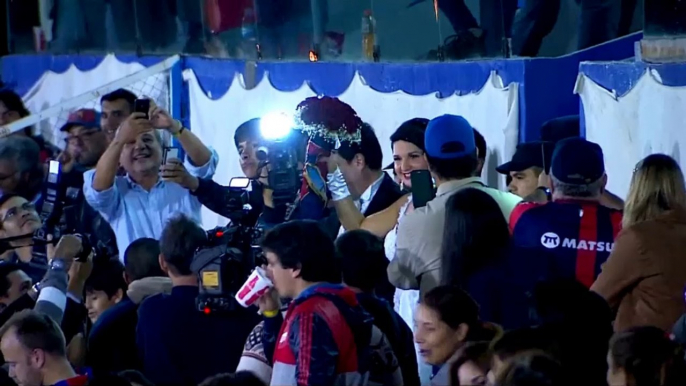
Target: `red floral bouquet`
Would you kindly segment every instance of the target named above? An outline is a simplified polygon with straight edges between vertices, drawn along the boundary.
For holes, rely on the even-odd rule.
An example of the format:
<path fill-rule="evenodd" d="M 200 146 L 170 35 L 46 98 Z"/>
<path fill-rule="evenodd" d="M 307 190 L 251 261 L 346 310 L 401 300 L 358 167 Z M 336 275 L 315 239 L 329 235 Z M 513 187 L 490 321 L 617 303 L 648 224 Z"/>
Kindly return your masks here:
<path fill-rule="evenodd" d="M 322 139 L 327 142 L 335 143 L 345 141 L 356 142 L 360 143 L 360 133 L 362 125 L 362 121 L 352 107 L 336 98 L 328 97 L 312 97 L 306 99 L 297 106 L 295 117 L 296 127 L 307 134 L 312 139 Z"/>

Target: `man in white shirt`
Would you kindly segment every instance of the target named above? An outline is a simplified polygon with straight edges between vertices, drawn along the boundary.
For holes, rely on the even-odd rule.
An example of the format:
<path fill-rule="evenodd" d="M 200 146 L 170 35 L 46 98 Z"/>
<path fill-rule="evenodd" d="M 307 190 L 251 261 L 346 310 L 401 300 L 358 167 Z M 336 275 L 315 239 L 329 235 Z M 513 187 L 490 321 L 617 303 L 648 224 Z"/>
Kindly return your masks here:
<path fill-rule="evenodd" d="M 150 110 L 149 119 L 142 113 L 134 113 L 124 121 L 94 170 L 84 173 L 84 194 L 87 201 L 93 208 L 99 211 L 115 232 L 119 251 L 125 251 L 129 244 L 137 239 L 145 237 L 159 239 L 168 219 L 179 213 L 185 214 L 199 223 L 201 204 L 185 187 L 198 183 L 196 178 L 212 178 L 218 162 L 217 153 L 208 148 L 189 130 L 184 128 L 179 121 L 172 119 L 166 111 L 154 106 Z M 173 160 L 162 166 L 163 147 L 160 136 L 154 129 L 165 129 L 177 139 L 187 156 L 184 166 L 177 160 Z M 126 176 L 116 176 L 120 163 L 126 172 Z"/>

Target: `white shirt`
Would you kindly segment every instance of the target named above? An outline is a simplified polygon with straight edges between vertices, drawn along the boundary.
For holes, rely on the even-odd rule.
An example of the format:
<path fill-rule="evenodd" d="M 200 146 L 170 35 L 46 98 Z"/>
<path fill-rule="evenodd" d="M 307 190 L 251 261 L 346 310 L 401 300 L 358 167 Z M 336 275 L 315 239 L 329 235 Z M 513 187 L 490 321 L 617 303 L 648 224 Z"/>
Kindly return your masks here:
<path fill-rule="evenodd" d="M 384 178 L 384 173 L 382 173 L 380 177 L 367 188 L 360 197 L 359 199 L 354 201 L 355 205 L 360 211 L 363 215 L 365 213 L 378 190 Z M 346 231 L 342 225 L 339 230 L 338 237 Z"/>
<path fill-rule="evenodd" d="M 116 235 L 120 261 L 124 262 L 124 253 L 127 247 L 135 240 L 146 237 L 159 239 L 168 220 L 179 213 L 186 215 L 201 224 L 201 203 L 186 189 L 175 183 L 159 180 L 148 192 L 128 176 L 117 176 L 112 187 L 102 191 L 96 191 L 92 186 L 96 170 L 92 169 L 84 174 L 84 185 L 83 189 L 86 200 L 94 209 L 99 211 L 105 220 L 110 224 Z M 199 178 L 213 178 L 218 162 L 218 154 L 211 148 L 211 159 L 205 165 L 194 166 L 187 160 L 184 165 L 190 174 Z"/>

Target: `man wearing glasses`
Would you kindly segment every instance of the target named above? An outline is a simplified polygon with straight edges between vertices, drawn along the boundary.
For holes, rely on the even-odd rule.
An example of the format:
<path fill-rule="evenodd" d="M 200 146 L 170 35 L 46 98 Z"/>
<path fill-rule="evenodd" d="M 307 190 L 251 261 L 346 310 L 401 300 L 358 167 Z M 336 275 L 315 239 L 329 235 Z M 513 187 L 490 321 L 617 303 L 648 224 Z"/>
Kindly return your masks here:
<path fill-rule="evenodd" d="M 107 147 L 109 142 L 105 132 L 101 130 L 100 123 L 101 117 L 99 113 L 92 109 L 80 109 L 70 114 L 66 123 L 61 127 L 60 131 L 66 133 L 65 146 L 66 152 L 63 153 L 60 160 L 63 164 L 63 167 L 71 169 L 72 164 L 76 171 L 84 172 L 94 167 Z"/>
<path fill-rule="evenodd" d="M 75 218 L 76 232 L 89 236 L 91 244 L 99 255 L 104 254 L 111 257 L 117 256 L 116 237 L 111 227 L 104 218 L 86 202 L 81 191 L 83 184 L 83 173 L 95 167 L 97 163 L 109 144 L 107 133 L 101 129 L 101 114 L 92 109 L 80 109 L 70 114 L 65 124 L 59 129 L 66 134 L 65 143 L 65 150 L 58 159 L 62 164 L 64 173 L 62 177 L 65 184 L 71 189 L 78 191 L 77 195 L 66 193 L 74 199 L 75 210 L 69 211 Z"/>

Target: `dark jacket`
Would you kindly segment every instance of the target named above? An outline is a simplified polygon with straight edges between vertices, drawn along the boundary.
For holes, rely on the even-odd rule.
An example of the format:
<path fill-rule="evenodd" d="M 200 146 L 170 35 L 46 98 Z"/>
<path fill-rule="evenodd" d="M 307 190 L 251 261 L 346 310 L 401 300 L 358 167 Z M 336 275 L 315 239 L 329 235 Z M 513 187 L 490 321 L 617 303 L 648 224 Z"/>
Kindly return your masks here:
<path fill-rule="evenodd" d="M 357 295 L 358 302 L 373 318 L 374 325 L 380 329 L 387 338 L 399 363 L 402 372 L 403 382 L 404 386 L 420 386 L 419 373 L 413 335 L 412 331 L 402 318 L 396 313 L 388 302 L 373 295 L 361 293 Z"/>
<path fill-rule="evenodd" d="M 259 320 L 259 316 L 252 310 L 240 309 L 228 314 L 205 315 L 197 310 L 196 304 L 199 288 L 195 286 L 178 286 L 173 288 L 170 295 L 162 294 L 147 298 L 138 308 L 138 320 L 136 332 L 138 353 L 142 360 L 142 371 L 154 384 L 169 385 L 197 385 L 208 377 L 221 373 L 233 373 L 238 364 L 246 338 Z"/>
<path fill-rule="evenodd" d="M 196 196 L 199 202 L 213 212 L 227 218 L 235 217 L 240 211 L 236 212 L 234 207 L 238 204 L 242 205 L 242 203 L 237 203 L 230 191 L 229 187 L 223 186 L 210 179 L 206 179 L 198 178 L 198 188 L 191 194 Z M 241 223 L 247 226 L 255 226 L 259 217 L 263 210 L 264 204 L 262 194 L 262 186 L 258 183 L 252 180 L 251 185 L 251 190 L 248 194 L 248 203 L 251 208 L 246 215 L 241 218 Z"/>
<path fill-rule="evenodd" d="M 553 254 L 557 265 L 567 278 L 574 278 L 589 288 L 601 272 L 601 267 L 608 258 L 613 247 L 615 238 L 621 229 L 622 211 L 611 209 L 594 202 L 573 200 L 556 200 L 544 204 L 528 202 L 517 205 L 511 214 L 509 222 L 513 240 L 516 246 L 535 249 Z"/>
<path fill-rule="evenodd" d="M 136 340 L 136 329 L 138 318 L 138 306 L 145 298 L 159 294 L 171 292 L 171 279 L 164 277 L 151 277 L 134 281 L 130 284 L 126 295 L 121 301 L 104 312 L 92 327 L 88 337 L 87 365 L 92 369 L 94 377 L 111 373 L 115 373 L 126 370 L 139 370 L 141 366 L 137 353 Z"/>
<path fill-rule="evenodd" d="M 83 304 L 75 301 L 70 297 L 67 297 L 67 301 L 61 325 L 63 333 L 66 339 L 66 342 L 70 342 L 73 337 L 79 333 L 84 332 L 86 319 L 87 315 L 87 311 Z M 23 310 L 35 308 L 36 302 L 29 294 L 25 294 L 13 302 L 0 313 L 0 326 L 9 320 L 12 315 Z"/>
<path fill-rule="evenodd" d="M 94 248 L 98 256 L 106 256 L 110 258 L 118 257 L 119 252 L 117 248 L 116 236 L 110 224 L 102 217 L 100 213 L 91 207 L 84 198 L 82 189 L 83 183 L 83 173 L 87 170 L 76 168 L 62 176 L 62 181 L 68 187 L 67 196 L 73 196 L 66 199 L 66 205 L 64 209 L 64 215 L 67 222 L 69 233 L 77 233 L 88 237 L 89 241 Z"/>
<path fill-rule="evenodd" d="M 368 373 L 370 353 L 369 345 L 372 337 L 372 319 L 362 308 L 351 290 L 341 285 L 329 284 L 317 284 L 307 289 L 291 302 L 284 320 L 280 314 L 273 318 L 265 318 L 263 333 L 265 352 L 274 352 L 272 383 L 278 385 L 361 385 Z"/>
<path fill-rule="evenodd" d="M 245 226 L 258 226 L 267 230 L 285 221 L 288 207 L 284 206 L 273 208 L 265 206 L 262 195 L 263 189 L 262 185 L 253 181 L 251 185 L 251 190 L 248 194 L 248 203 L 251 208 L 248 213 L 238 217 L 241 211 L 229 210 L 240 203 L 231 195 L 229 187 L 223 186 L 210 179 L 199 179 L 198 189 L 191 193 L 198 198 L 199 202 L 215 213 L 227 218 L 233 217 Z M 288 219 L 294 220 L 298 219 L 321 220 L 327 217 L 330 211 L 324 207 L 322 200 L 313 193 L 308 193 L 301 200 Z"/>
<path fill-rule="evenodd" d="M 534 292 L 539 283 L 554 281 L 566 278 L 556 265 L 555 254 L 535 248 L 525 248 L 513 246 L 504 253 L 502 257 L 492 260 L 474 272 L 470 273 L 463 283 L 451 283 L 462 287 L 479 305 L 479 312 L 481 320 L 492 322 L 501 326 L 506 330 L 528 327 L 539 323 L 535 308 Z"/>

